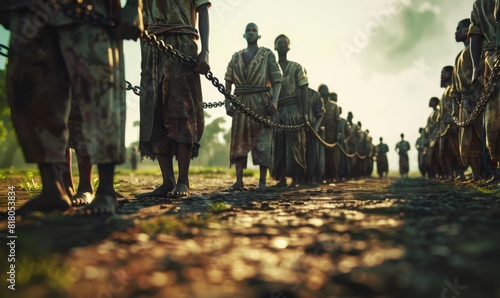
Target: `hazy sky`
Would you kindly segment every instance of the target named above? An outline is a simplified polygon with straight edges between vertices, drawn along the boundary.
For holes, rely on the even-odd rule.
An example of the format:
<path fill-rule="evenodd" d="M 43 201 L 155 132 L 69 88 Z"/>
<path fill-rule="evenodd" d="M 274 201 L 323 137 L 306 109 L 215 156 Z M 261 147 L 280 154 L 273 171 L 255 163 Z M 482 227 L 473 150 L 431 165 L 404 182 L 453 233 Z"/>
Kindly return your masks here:
<path fill-rule="evenodd" d="M 291 39 L 291 49 L 288 58 L 299 63 L 307 69 L 310 85 L 314 90 L 322 83 L 327 84 L 331 90 L 337 93 L 344 118 L 349 110 L 353 112 L 355 121 L 361 121 L 364 129 L 369 129 L 376 145 L 381 135 L 390 148 L 389 161 L 391 170 L 397 170 L 397 156 L 394 151 L 394 146 L 399 140 L 400 133 L 404 133 L 411 146 L 411 170 L 417 170 L 415 142 L 418 136 L 418 128 L 424 126 L 431 110 L 427 105 L 430 98 L 434 96 L 441 97 L 442 89 L 438 88 L 441 67 L 453 64 L 456 56 L 463 46 L 454 41 L 454 31 L 459 20 L 470 17 L 473 0 L 358 0 L 354 1 L 336 0 L 311 0 L 307 1 L 289 0 L 212 0 L 210 11 L 211 24 L 210 45 L 210 61 L 213 73 L 223 80 L 227 64 L 233 53 L 245 47 L 246 43 L 243 37 L 244 29 L 247 23 L 254 22 L 259 26 L 261 38 L 258 45 L 272 49 L 275 36 L 284 33 Z M 126 78 L 136 85 L 140 84 L 140 50 L 137 42 L 125 42 Z M 126 144 L 136 141 L 138 137 L 138 129 L 132 127 L 132 123 L 140 118 L 138 97 L 129 92 L 127 96 L 128 113 Z M 204 100 L 208 102 L 224 100 L 216 90 L 203 78 Z M 225 116 L 224 107 L 208 111 L 214 117 L 227 117 L 227 127 L 230 127 L 230 118 Z M 9 34 L 3 29 L 0 33 L 0 43 L 7 44 Z M 5 65 L 5 60 L 0 59 L 0 65 Z"/>

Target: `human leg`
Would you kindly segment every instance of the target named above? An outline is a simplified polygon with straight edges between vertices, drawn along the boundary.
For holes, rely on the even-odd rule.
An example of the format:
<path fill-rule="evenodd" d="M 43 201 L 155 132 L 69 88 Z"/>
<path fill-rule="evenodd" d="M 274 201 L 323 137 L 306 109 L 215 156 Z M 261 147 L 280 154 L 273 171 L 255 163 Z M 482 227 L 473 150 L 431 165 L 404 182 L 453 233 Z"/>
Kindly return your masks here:
<path fill-rule="evenodd" d="M 71 208 L 71 202 L 66 192 L 62 178 L 57 169 L 62 165 L 54 163 L 44 163 L 38 165 L 39 167 L 43 188 L 41 193 L 21 206 L 16 212 L 20 215 L 25 215 L 35 211 L 47 212 L 54 211 L 64 211 Z"/>
<path fill-rule="evenodd" d="M 184 143 L 176 143 L 176 152 L 178 161 L 178 165 L 179 171 L 178 176 L 177 183 L 172 191 L 168 193 L 167 197 L 172 197 L 176 198 L 187 197 L 190 195 L 189 176 L 189 172 L 190 162 L 192 155 L 193 145 Z"/>
<path fill-rule="evenodd" d="M 75 206 L 87 205 L 93 200 L 94 196 L 94 190 L 92 184 L 92 164 L 90 158 L 87 154 L 82 153 L 80 149 L 75 149 L 76 153 L 77 160 L 79 173 L 79 182 L 78 189 L 75 195 L 71 197 L 72 204 Z"/>

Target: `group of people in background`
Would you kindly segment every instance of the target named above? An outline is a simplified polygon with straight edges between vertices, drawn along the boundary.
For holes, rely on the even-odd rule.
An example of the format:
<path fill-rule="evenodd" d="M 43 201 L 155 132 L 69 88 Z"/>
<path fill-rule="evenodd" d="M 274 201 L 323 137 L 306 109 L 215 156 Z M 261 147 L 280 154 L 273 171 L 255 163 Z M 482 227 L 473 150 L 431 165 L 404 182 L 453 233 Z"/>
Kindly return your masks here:
<path fill-rule="evenodd" d="M 453 66 L 444 66 L 441 72 L 441 87 L 445 89 L 441 98 L 433 97 L 429 100 L 429 106 L 432 110 L 427 120 L 427 126 L 419 129 L 420 137 L 415 144 L 419 153 L 418 158 L 419 169 L 422 175 L 432 179 L 438 178 L 449 180 L 486 184 L 497 184 L 500 180 L 498 173 L 500 157 L 500 110 L 499 93 L 497 88 L 488 88 L 488 84 L 498 83 L 500 75 L 494 65 L 499 58 L 498 50 L 500 46 L 496 17 L 500 16 L 497 12 L 500 8 L 496 0 L 476 0 L 473 5 L 471 17 L 460 21 L 457 26 L 455 34 L 456 42 L 463 43 L 464 47 L 458 54 Z M 484 113 L 474 113 L 480 101 L 486 102 Z M 464 176 L 464 172 L 469 166 L 472 173 L 470 177 Z M 468 118 L 474 114 L 480 115 L 476 118 Z"/>
<path fill-rule="evenodd" d="M 278 61 L 270 49 L 258 46 L 259 28 L 255 23 L 249 23 L 246 27 L 243 35 L 247 42 L 247 47 L 235 53 L 230 59 L 225 76 L 225 88 L 231 92 L 234 86 L 234 98 L 263 118 L 287 127 L 296 127 L 307 121 L 307 126 L 297 129 L 273 129 L 262 126 L 249 115 L 235 107 L 231 100 L 226 99 L 226 112 L 232 119 L 230 153 L 230 163 L 235 166 L 236 180 L 229 190 L 241 190 L 246 189 L 243 179 L 243 171 L 247 166 L 248 153 L 252 153 L 253 164 L 260 167 L 260 178 L 256 189 L 265 189 L 268 169 L 272 178 L 277 181 L 276 187 L 296 187 L 302 184 L 317 185 L 321 183 L 330 183 L 346 179 L 372 176 L 375 157 L 378 171 L 380 177 L 387 177 L 388 169 L 387 153 L 388 148 L 381 138 L 378 146 L 373 145 L 369 130 L 363 130 L 361 122 L 353 122 L 353 112 L 348 113 L 347 118 L 342 117 L 342 109 L 337 102 L 337 94 L 330 91 L 327 85 L 320 85 L 317 91 L 309 87 L 308 77 L 303 66 L 286 58 L 292 41 L 284 34 L 277 36 L 273 44 L 278 56 Z M 411 148 L 402 134 L 402 141 L 396 145 L 396 150 L 400 156 L 401 177 L 407 177 L 409 170 L 408 152 Z M 291 179 L 288 184 L 287 178 Z"/>

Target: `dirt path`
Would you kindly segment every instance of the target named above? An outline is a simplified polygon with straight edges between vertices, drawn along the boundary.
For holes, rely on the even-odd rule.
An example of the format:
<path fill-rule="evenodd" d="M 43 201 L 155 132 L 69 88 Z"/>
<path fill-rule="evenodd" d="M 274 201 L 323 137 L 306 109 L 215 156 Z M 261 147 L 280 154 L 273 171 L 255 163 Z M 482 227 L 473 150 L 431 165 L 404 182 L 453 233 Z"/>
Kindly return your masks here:
<path fill-rule="evenodd" d="M 223 192 L 234 179 L 227 175 L 193 176 L 194 195 L 188 200 L 135 199 L 132 194 L 151 190 L 158 181 L 150 176 L 120 176 L 120 215 L 106 219 L 92 219 L 77 217 L 71 214 L 38 216 L 16 223 L 16 292 L 8 290 L 6 282 L 7 271 L 6 221 L 1 222 L 1 297 L 254 297 L 262 298 L 322 297 L 500 297 L 500 195 L 494 193 L 419 179 L 368 179 L 294 190 L 275 189 L 265 192 L 250 191 L 238 193 Z M 1 190 L 16 181 L 7 179 L 1 180 Z M 20 203 L 30 195 L 20 191 L 16 193 Z M 257 185 L 255 178 L 245 178 L 250 187 Z M 6 202 L 2 201 L 1 210 L 5 211 Z"/>

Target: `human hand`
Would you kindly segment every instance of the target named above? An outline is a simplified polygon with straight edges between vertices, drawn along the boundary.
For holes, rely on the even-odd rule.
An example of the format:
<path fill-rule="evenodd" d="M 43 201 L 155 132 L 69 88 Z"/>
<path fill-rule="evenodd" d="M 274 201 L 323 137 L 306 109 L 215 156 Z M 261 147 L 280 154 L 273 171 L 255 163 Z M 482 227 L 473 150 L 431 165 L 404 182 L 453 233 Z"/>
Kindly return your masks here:
<path fill-rule="evenodd" d="M 207 74 L 210 69 L 209 62 L 209 52 L 204 50 L 202 50 L 199 54 L 196 59 L 197 63 L 196 67 L 193 70 L 194 72 L 199 73 L 204 75 Z"/>
<path fill-rule="evenodd" d="M 272 102 L 270 102 L 266 109 L 266 112 L 269 116 L 273 116 L 277 111 L 277 104 Z"/>
<path fill-rule="evenodd" d="M 235 110 L 234 106 L 232 105 L 228 105 L 230 106 L 226 106 L 226 115 L 231 116 L 229 117 L 233 117 Z"/>
<path fill-rule="evenodd" d="M 129 1 L 125 6 L 120 12 L 120 17 L 119 24 L 117 30 L 117 37 L 121 39 L 129 39 L 137 40 L 143 34 L 144 30 L 142 11 L 141 5 L 134 1 Z"/>
<path fill-rule="evenodd" d="M 472 86 L 478 91 L 482 89 L 483 87 L 483 83 L 480 77 L 481 77 L 482 69 L 479 67 L 475 67 L 473 68 L 472 81 Z"/>

